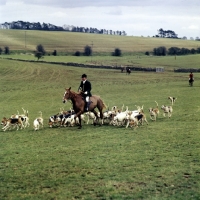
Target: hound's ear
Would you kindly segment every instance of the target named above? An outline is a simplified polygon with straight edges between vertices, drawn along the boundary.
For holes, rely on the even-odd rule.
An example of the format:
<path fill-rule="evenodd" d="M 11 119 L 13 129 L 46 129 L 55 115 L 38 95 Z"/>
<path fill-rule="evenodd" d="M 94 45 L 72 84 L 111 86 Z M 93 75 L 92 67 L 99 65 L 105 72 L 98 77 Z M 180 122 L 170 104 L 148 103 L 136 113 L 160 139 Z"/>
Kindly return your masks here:
<path fill-rule="evenodd" d="M 71 87 L 68 89 L 71 90 Z"/>

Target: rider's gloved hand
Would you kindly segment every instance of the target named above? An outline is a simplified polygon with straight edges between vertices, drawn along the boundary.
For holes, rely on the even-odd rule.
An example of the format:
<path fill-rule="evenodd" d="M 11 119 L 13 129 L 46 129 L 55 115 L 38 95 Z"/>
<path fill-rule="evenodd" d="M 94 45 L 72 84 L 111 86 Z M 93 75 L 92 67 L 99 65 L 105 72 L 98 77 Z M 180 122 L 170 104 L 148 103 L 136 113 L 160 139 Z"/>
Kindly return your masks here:
<path fill-rule="evenodd" d="M 87 92 L 87 91 L 83 93 L 86 94 L 87 94 Z"/>

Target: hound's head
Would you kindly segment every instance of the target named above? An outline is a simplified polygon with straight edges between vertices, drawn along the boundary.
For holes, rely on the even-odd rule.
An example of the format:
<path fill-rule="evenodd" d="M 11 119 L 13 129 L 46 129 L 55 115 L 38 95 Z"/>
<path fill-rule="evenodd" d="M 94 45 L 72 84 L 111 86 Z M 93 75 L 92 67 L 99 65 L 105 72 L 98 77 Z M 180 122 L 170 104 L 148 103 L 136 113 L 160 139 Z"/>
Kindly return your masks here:
<path fill-rule="evenodd" d="M 113 106 L 111 110 L 115 111 L 119 108 L 117 106 Z"/>
<path fill-rule="evenodd" d="M 151 108 L 149 108 L 149 112 L 150 112 L 154 109 Z"/>
<path fill-rule="evenodd" d="M 0 124 L 5 126 L 7 122 L 7 118 L 5 117 L 4 116 L 1 122 L 2 123 Z"/>
<path fill-rule="evenodd" d="M 166 107 L 167 106 L 163 105 L 162 104 L 161 109 L 165 109 Z"/>

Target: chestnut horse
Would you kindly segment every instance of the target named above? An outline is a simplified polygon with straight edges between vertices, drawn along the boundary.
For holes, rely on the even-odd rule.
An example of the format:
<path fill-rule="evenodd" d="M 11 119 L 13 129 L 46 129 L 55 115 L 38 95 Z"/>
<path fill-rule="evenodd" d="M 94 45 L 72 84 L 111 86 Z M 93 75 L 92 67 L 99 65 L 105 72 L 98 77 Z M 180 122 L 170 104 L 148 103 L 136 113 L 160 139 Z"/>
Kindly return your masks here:
<path fill-rule="evenodd" d="M 82 115 L 85 111 L 85 101 L 82 95 L 82 93 L 77 93 L 73 91 L 71 91 L 71 86 L 70 88 L 66 89 L 66 90 L 63 97 L 63 102 L 64 104 L 67 100 L 71 100 L 73 105 L 73 108 L 76 114 L 76 118 L 77 116 L 79 119 L 79 129 L 82 128 L 81 121 L 81 113 Z M 90 111 L 94 113 L 96 117 L 96 119 L 98 118 L 97 113 L 94 109 L 97 107 L 100 113 L 100 117 L 103 121 L 103 112 L 102 114 L 103 108 L 107 108 L 106 107 L 103 101 L 99 96 L 94 95 L 90 97 L 90 103 L 88 111 Z M 94 125 L 96 125 L 95 122 Z"/>

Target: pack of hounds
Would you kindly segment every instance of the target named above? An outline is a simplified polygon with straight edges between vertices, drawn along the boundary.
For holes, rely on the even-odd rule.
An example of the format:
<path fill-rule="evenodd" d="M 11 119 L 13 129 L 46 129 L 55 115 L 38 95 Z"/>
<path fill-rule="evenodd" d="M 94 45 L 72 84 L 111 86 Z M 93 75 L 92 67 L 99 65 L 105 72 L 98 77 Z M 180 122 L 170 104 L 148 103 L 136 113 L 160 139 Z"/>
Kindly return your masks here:
<path fill-rule="evenodd" d="M 81 115 L 81 119 L 84 123 L 89 124 L 89 121 L 92 120 L 92 124 L 96 123 L 103 124 L 107 124 L 115 126 L 125 126 L 126 128 L 130 127 L 135 129 L 140 125 L 144 125 L 144 121 L 148 126 L 148 122 L 144 112 L 143 105 L 142 107 L 135 105 L 137 109 L 135 110 L 129 110 L 127 106 L 124 112 L 124 104 L 120 110 L 117 106 L 114 106 L 103 113 L 103 120 L 100 119 L 100 114 L 96 117 L 93 112 L 87 112 Z M 67 111 L 61 109 L 58 113 L 49 117 L 48 124 L 50 128 L 55 127 L 72 127 L 78 125 L 79 121 L 74 111 L 71 109 Z M 3 126 L 2 130 L 4 131 L 16 129 L 17 130 L 26 128 L 30 126 L 29 119 L 29 114 L 27 109 L 22 108 L 23 112 L 22 114 L 16 113 L 18 114 L 12 114 L 9 118 L 3 117 L 1 124 Z M 171 118 L 173 110 L 173 106 L 177 98 L 169 96 L 168 98 L 170 101 L 171 105 L 165 106 L 167 105 L 162 105 L 160 108 L 163 112 L 163 116 L 166 117 Z M 44 127 L 44 121 L 41 110 L 39 111 L 39 115 L 34 119 L 33 124 L 33 130 L 37 131 L 38 130 Z M 160 113 L 158 104 L 155 100 L 156 106 L 148 109 L 150 119 L 153 121 L 156 121 Z"/>
<path fill-rule="evenodd" d="M 28 110 L 26 110 L 23 108 L 22 107 L 23 112 L 21 115 L 18 110 L 17 113 L 18 114 L 12 114 L 11 117 L 8 118 L 4 117 L 3 118 L 1 122 L 1 125 L 3 125 L 2 131 L 3 129 L 3 131 L 17 129 L 15 130 L 24 129 L 30 126 L 29 119 L 29 115 Z M 40 127 L 43 127 L 43 120 L 42 113 L 43 112 L 39 111 L 39 116 L 35 118 L 35 120 L 33 122 L 33 126 L 34 130 L 39 130 Z"/>

